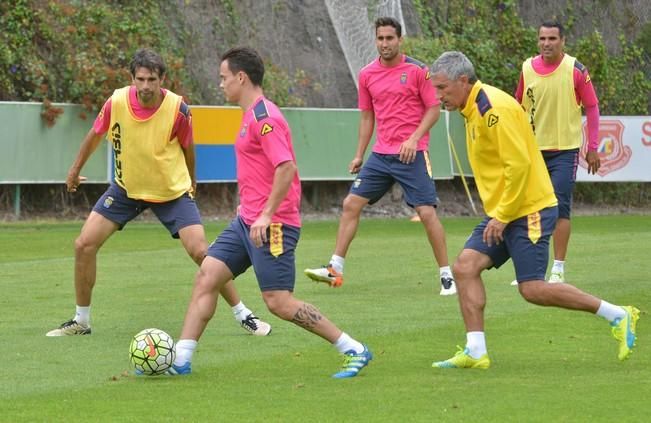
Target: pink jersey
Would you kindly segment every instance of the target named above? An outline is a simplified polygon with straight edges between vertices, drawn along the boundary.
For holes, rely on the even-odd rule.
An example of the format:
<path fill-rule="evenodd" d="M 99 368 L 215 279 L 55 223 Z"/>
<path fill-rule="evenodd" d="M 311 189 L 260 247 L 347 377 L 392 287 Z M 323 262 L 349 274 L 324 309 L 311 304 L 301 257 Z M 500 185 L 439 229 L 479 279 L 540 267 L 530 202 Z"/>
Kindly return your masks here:
<path fill-rule="evenodd" d="M 575 96 L 577 103 L 583 105 L 585 110 L 588 127 L 588 150 L 597 151 L 598 143 L 599 113 L 597 96 L 590 78 L 587 68 L 576 60 L 573 75 Z M 539 54 L 533 58 L 531 62 L 534 71 L 540 75 L 548 75 L 558 68 L 561 62 L 550 64 L 546 63 Z M 524 89 L 524 82 L 522 73 L 521 73 L 514 97 L 521 103 Z"/>
<path fill-rule="evenodd" d="M 437 98 L 436 91 L 429 79 L 430 75 L 427 67 L 422 63 L 403 54 L 401 62 L 397 65 L 390 67 L 383 65 L 379 58 L 366 66 L 359 73 L 359 93 L 358 108 L 363 111 L 369 110 L 374 112 L 377 125 L 376 132 L 376 142 L 373 148 L 374 152 L 382 154 L 398 154 L 400 145 L 410 137 L 419 125 L 427 109 L 441 104 Z M 429 132 L 418 141 L 417 151 L 427 150 L 429 142 Z"/>
<path fill-rule="evenodd" d="M 246 224 L 251 225 L 261 214 L 271 193 L 276 167 L 281 164 L 288 161 L 296 162 L 291 137 L 290 129 L 283 115 L 276 105 L 264 97 L 259 97 L 243 115 L 239 133 L 235 143 L 235 149 L 237 165 L 237 177 L 240 201 L 239 213 Z M 301 227 L 300 212 L 301 188 L 299 176 L 297 172 L 286 196 L 280 204 L 272 218 L 272 222 L 285 224 L 297 227 Z"/>
<path fill-rule="evenodd" d="M 180 145 L 185 148 L 192 144 L 193 136 L 191 121 L 191 114 L 188 105 L 183 102 L 180 108 L 173 127 L 170 139 L 177 137 Z M 111 119 L 111 99 L 110 96 L 100 111 L 94 122 L 93 127 L 96 134 L 104 134 L 108 132 Z M 142 120 L 150 118 L 159 108 L 145 108 L 141 106 L 137 99 L 137 91 L 135 86 L 131 86 L 129 92 L 129 100 L 132 111 L 137 118 Z M 168 90 L 161 89 L 164 96 Z"/>

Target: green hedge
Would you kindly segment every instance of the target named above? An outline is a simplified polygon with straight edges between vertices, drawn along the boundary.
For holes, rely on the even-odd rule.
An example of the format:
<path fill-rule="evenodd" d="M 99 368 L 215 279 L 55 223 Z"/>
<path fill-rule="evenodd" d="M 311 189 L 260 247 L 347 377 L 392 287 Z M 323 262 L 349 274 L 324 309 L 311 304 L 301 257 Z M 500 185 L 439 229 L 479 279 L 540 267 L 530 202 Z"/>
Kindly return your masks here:
<path fill-rule="evenodd" d="M 430 64 L 445 50 L 461 50 L 474 62 L 479 78 L 510 93 L 515 91 L 523 59 L 537 54 L 537 27 L 531 27 L 524 24 L 518 14 L 516 2 L 511 0 L 469 0 L 462 2 L 444 2 L 433 0 L 414 0 L 414 4 L 419 15 L 423 36 L 418 38 L 406 38 L 404 45 L 405 52 Z M 577 40 L 567 39 L 566 50 L 587 66 L 599 98 L 601 115 L 648 115 L 651 95 L 650 62 L 651 47 L 648 42 L 651 38 L 651 27 L 647 23 L 638 40 L 627 40 L 622 34 L 619 39 L 622 53 L 618 55 L 609 54 L 598 31 Z"/>
<path fill-rule="evenodd" d="M 191 32 L 184 28 L 181 18 L 167 22 L 176 12 L 172 3 L 149 0 L 108 0 L 102 1 L 80 0 L 15 0 L 0 2 L 0 101 L 31 101 L 44 103 L 43 117 L 48 125 L 52 125 L 62 110 L 50 104 L 54 102 L 82 104 L 89 112 L 98 110 L 115 89 L 128 84 L 132 79 L 127 67 L 133 54 L 138 48 L 149 47 L 160 53 L 166 61 L 168 69 L 165 87 L 185 96 L 189 102 L 202 102 L 195 83 L 191 78 L 180 46 L 189 40 L 172 38 L 174 33 L 183 38 L 189 38 Z M 292 88 L 304 84 L 305 76 L 299 71 L 293 76 L 271 63 L 267 63 L 267 76 L 265 83 L 267 94 L 281 105 L 294 106 L 303 105 L 302 100 L 292 93 Z M 207 53 L 217 55 L 222 52 L 216 51 Z M 169 24 L 176 30 L 170 31 Z"/>

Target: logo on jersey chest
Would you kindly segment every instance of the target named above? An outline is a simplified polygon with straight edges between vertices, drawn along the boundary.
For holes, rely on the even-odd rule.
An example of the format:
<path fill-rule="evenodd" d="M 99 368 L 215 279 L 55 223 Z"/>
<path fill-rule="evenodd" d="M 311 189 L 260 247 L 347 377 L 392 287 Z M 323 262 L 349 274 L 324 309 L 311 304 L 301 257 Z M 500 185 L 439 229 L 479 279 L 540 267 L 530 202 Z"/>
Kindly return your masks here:
<path fill-rule="evenodd" d="M 403 85 L 407 83 L 407 73 L 405 72 L 403 72 L 400 77 L 400 83 L 403 84 Z"/>
<path fill-rule="evenodd" d="M 241 128 L 239 135 L 240 137 L 244 137 L 246 134 L 246 132 L 248 124 L 244 124 Z"/>

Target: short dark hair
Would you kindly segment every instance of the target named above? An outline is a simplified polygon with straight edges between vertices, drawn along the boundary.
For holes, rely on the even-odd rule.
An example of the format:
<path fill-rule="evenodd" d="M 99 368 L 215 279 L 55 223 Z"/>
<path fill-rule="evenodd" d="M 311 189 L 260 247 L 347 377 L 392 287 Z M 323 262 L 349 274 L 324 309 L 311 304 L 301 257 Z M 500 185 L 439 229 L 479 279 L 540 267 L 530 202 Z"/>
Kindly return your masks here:
<path fill-rule="evenodd" d="M 544 21 L 540 26 L 540 27 L 551 28 L 556 28 L 558 29 L 560 38 L 564 38 L 565 34 L 564 28 L 562 24 L 560 22 L 556 21 Z"/>
<path fill-rule="evenodd" d="M 229 50 L 221 56 L 221 61 L 227 61 L 229 70 L 233 73 L 244 72 L 255 86 L 261 86 L 262 84 L 265 70 L 263 61 L 257 51 L 252 48 L 246 47 L 236 47 Z"/>
<path fill-rule="evenodd" d="M 375 25 L 376 35 L 378 27 L 390 26 L 394 27 L 396 31 L 397 36 L 401 38 L 402 32 L 402 28 L 400 23 L 395 18 L 391 17 L 380 17 L 375 20 Z"/>
<path fill-rule="evenodd" d="M 166 71 L 166 66 L 164 60 L 159 54 L 152 50 L 147 48 L 143 48 L 136 51 L 129 65 L 131 74 L 135 77 L 136 68 L 144 67 L 152 72 L 156 72 L 161 79 L 164 76 Z"/>

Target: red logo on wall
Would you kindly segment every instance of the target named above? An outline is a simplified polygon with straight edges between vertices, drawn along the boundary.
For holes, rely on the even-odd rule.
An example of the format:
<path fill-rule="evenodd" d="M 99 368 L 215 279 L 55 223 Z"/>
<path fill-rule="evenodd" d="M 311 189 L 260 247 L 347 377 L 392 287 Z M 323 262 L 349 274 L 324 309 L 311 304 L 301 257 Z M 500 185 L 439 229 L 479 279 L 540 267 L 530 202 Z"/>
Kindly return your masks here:
<path fill-rule="evenodd" d="M 597 172 L 598 176 L 604 176 L 627 165 L 630 160 L 632 153 L 631 147 L 623 145 L 623 137 L 624 125 L 618 120 L 600 120 L 598 137 L 599 141 L 598 150 L 601 166 Z M 585 159 L 587 151 L 587 142 L 584 142 L 581 148 L 579 156 L 579 165 L 585 169 L 589 168 Z M 583 123 L 583 131 L 584 139 L 588 139 L 587 123 Z"/>

